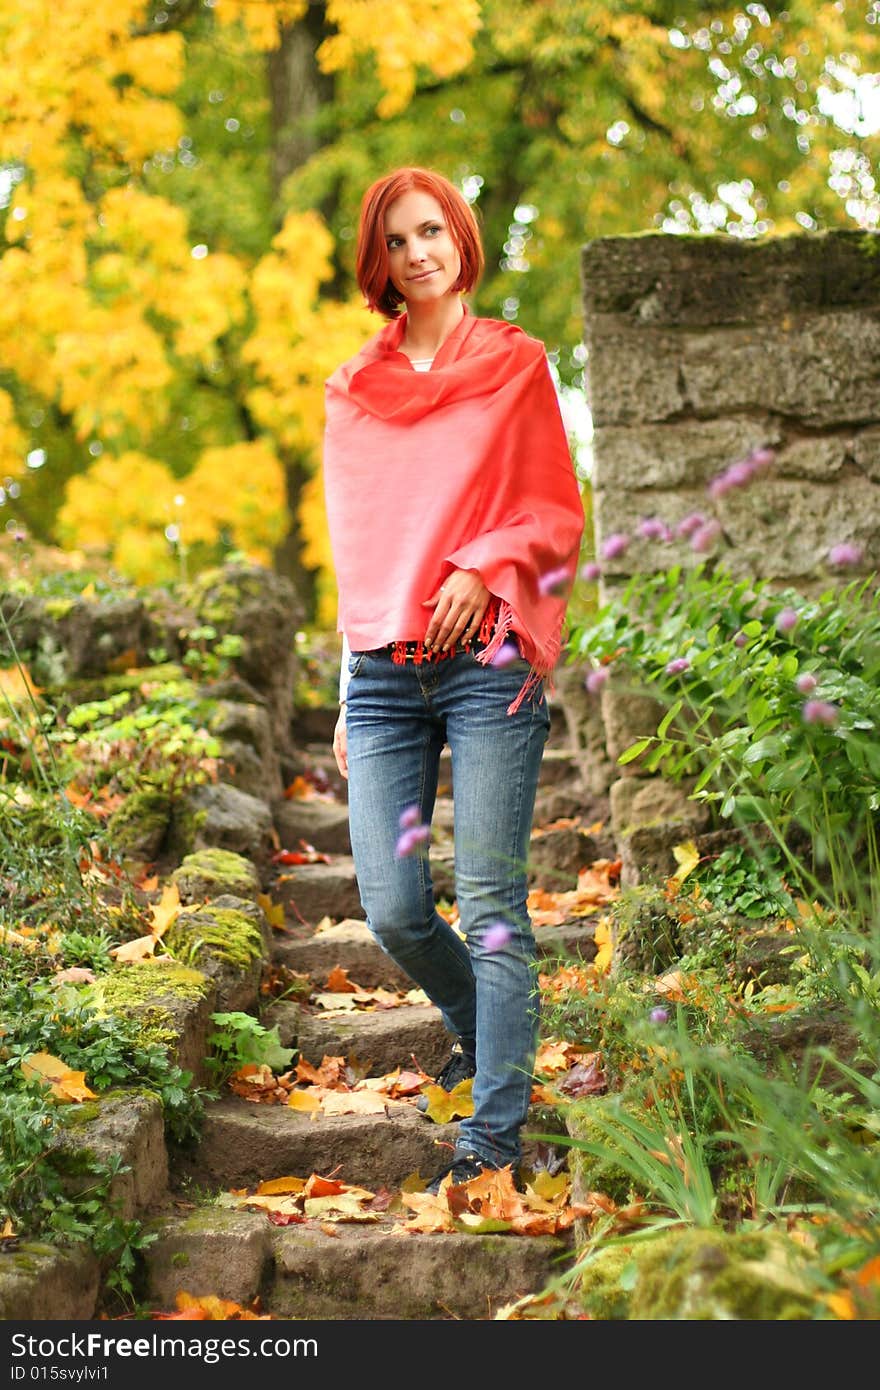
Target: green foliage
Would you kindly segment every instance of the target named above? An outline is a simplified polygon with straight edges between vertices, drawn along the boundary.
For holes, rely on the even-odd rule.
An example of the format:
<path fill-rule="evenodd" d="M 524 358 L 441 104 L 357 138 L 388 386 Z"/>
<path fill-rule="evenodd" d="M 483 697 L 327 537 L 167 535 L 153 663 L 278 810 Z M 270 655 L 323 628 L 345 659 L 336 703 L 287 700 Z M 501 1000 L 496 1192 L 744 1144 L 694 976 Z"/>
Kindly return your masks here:
<path fill-rule="evenodd" d="M 653 695 L 666 710 L 655 735 L 632 745 L 620 758 L 673 779 L 694 779 L 693 796 L 712 805 L 722 822 L 773 827 L 789 873 L 804 896 L 823 892 L 839 906 L 868 915 L 878 884 L 877 814 L 880 809 L 880 741 L 880 597 L 866 580 L 807 599 L 791 588 L 773 592 L 767 583 L 736 580 L 723 569 L 700 565 L 685 573 L 679 566 L 657 574 L 635 576 L 618 602 L 604 606 L 593 622 L 572 632 L 571 653 L 576 657 L 610 661 L 616 688 Z M 789 845 L 799 836 L 809 839 L 808 857 L 793 855 Z M 778 622 L 782 613 L 794 614 L 794 625 L 783 632 Z M 828 717 L 813 718 L 810 707 L 819 701 Z M 808 697 L 797 684 L 806 678 L 813 686 Z M 669 664 L 681 660 L 688 664 L 678 672 Z"/>
<path fill-rule="evenodd" d="M 77 704 L 66 713 L 50 737 L 59 750 L 63 773 L 96 789 L 113 781 L 117 790 L 130 792 L 150 786 L 173 794 L 207 779 L 212 759 L 220 755 L 220 743 L 206 728 L 217 703 L 201 694 L 194 681 L 184 679 L 145 681 L 139 690 L 120 691 L 108 697 Z M 222 656 L 199 654 L 198 662 L 216 662 L 215 671 L 231 653 L 227 648 Z"/>
<path fill-rule="evenodd" d="M 155 1234 L 146 1232 L 138 1220 L 126 1220 L 110 1197 L 111 1183 L 127 1170 L 118 1155 L 103 1163 L 87 1153 L 77 1153 L 63 1147 L 64 1128 L 59 1120 L 57 1108 L 38 1096 L 13 1092 L 0 1094 L 0 1215 L 11 1221 L 18 1235 L 64 1242 L 86 1242 L 98 1257 L 111 1262 L 106 1285 L 121 1294 L 131 1296 L 136 1254 L 157 1239 Z"/>
<path fill-rule="evenodd" d="M 795 915 L 796 904 L 786 884 L 782 851 L 773 843 L 764 847 L 760 856 L 743 845 L 732 845 L 696 869 L 688 882 L 697 883 L 713 907 L 730 910 L 749 918 L 767 920 Z"/>
<path fill-rule="evenodd" d="M 213 1055 L 208 1058 L 208 1065 L 219 1079 L 224 1079 L 247 1064 L 265 1065 L 277 1073 L 283 1073 L 289 1066 L 296 1051 L 281 1046 L 277 1025 L 268 1029 L 253 1016 L 242 1012 L 212 1013 L 211 1020 L 216 1027 L 207 1039 Z"/>

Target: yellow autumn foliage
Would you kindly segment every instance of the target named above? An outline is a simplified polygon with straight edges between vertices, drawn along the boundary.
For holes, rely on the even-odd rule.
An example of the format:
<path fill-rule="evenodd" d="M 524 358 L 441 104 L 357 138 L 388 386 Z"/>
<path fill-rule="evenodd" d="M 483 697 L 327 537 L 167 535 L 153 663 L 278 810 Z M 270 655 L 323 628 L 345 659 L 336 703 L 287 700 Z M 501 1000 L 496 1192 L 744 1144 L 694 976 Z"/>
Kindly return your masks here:
<path fill-rule="evenodd" d="M 448 77 L 466 68 L 473 56 L 473 40 L 481 24 L 479 0 L 370 0 L 327 0 L 327 21 L 337 27 L 338 33 L 325 40 L 318 52 L 318 61 L 325 72 L 348 69 L 359 56 L 373 54 L 377 72 L 384 94 L 377 106 L 378 115 L 388 118 L 404 110 L 413 95 L 418 68 L 427 69 L 438 77 Z"/>
<path fill-rule="evenodd" d="M 265 438 L 204 450 L 195 468 L 177 489 L 184 499 L 179 515 L 184 544 L 200 541 L 211 544 L 220 532 L 226 532 L 235 547 L 257 562 L 271 564 L 272 548 L 284 538 L 289 528 L 284 471 L 270 440 Z"/>
<path fill-rule="evenodd" d="M 14 402 L 6 391 L 0 390 L 0 477 L 16 477 L 24 471 L 27 446 L 26 437 L 18 425 L 15 416 Z"/>

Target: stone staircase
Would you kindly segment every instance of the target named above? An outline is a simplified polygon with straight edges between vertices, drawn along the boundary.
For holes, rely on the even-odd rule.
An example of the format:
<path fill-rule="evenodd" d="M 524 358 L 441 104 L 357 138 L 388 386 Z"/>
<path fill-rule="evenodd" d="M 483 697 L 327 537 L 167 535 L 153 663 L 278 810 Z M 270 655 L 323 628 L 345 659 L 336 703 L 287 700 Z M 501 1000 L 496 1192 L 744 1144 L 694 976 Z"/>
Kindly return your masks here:
<path fill-rule="evenodd" d="M 283 1319 L 485 1320 L 524 1295 L 541 1291 L 573 1257 L 572 1233 L 535 1237 L 493 1232 L 425 1234 L 402 1229 L 412 1214 L 399 1200 L 401 1185 L 418 1190 L 450 1155 L 457 1124 L 436 1124 L 415 1109 L 415 1098 L 387 1102 L 379 1114 L 306 1114 L 282 1104 L 256 1104 L 228 1092 L 208 1102 L 200 1140 L 192 1150 L 174 1154 L 168 1178 L 134 1204 L 157 1238 L 140 1254 L 141 1303 L 154 1311 L 173 1310 L 177 1293 L 216 1295 Z M 282 845 L 295 850 L 304 841 L 332 861 L 280 867 L 265 892 L 284 907 L 284 928 L 273 931 L 268 963 L 308 975 L 318 990 L 336 966 L 361 988 L 411 991 L 412 983 L 374 943 L 363 920 L 348 840 L 345 789 L 325 742 L 302 749 L 305 765 L 321 769 L 338 800 L 289 800 L 276 808 L 275 822 Z M 280 1042 L 317 1067 L 325 1056 L 357 1059 L 359 1073 L 375 1077 L 415 1065 L 433 1076 L 447 1057 L 450 1040 L 435 1009 L 423 1002 L 328 1016 L 310 1004 L 280 1000 L 260 1010 L 262 1023 L 278 1027 Z M 384 1199 L 369 1220 L 273 1225 L 264 1212 L 229 1204 L 229 1197 L 268 1180 L 316 1174 L 362 1188 Z M 535 838 L 534 883 L 573 888 L 579 866 L 614 853 L 606 836 L 563 828 Z M 575 770 L 558 723 L 545 756 L 535 822 L 585 811 Z M 441 780 L 431 855 L 438 900 L 454 898 L 451 787 Z M 542 957 L 593 956 L 593 919 L 586 917 L 535 931 Z M 527 1172 L 548 1146 L 535 1138 L 554 1122 L 543 1109 L 526 1127 L 523 1167 Z M 92 1317 L 92 1312 L 72 1295 L 55 1316 Z M 11 1317 L 44 1316 L 13 1300 Z"/>

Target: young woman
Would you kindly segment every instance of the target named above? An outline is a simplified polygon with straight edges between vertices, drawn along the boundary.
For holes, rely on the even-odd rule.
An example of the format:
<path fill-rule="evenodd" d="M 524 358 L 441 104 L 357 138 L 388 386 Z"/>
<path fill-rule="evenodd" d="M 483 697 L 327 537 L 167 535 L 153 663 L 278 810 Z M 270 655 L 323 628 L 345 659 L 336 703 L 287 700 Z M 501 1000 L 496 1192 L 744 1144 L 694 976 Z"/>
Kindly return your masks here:
<path fill-rule="evenodd" d="M 544 346 L 514 325 L 472 315 L 461 298 L 477 284 L 484 263 L 478 226 L 470 207 L 450 181 L 429 170 L 403 167 L 374 182 L 362 200 L 357 257 L 357 279 L 369 305 L 390 322 L 327 380 L 324 476 L 344 654 L 334 754 L 348 785 L 351 842 L 362 905 L 373 937 L 435 1004 L 456 1043 L 437 1081 L 448 1090 L 472 1075 L 474 1114 L 461 1122 L 454 1154 L 429 1185 L 431 1191 L 521 1161 L 520 1136 L 529 1105 L 538 1020 L 535 944 L 527 909 L 526 865 L 538 776 L 549 723 L 544 683 L 558 659 L 563 621 L 584 523 L 583 509 Z M 451 751 L 458 934 L 435 910 L 426 843 L 436 795 L 440 754 L 446 743 Z"/>

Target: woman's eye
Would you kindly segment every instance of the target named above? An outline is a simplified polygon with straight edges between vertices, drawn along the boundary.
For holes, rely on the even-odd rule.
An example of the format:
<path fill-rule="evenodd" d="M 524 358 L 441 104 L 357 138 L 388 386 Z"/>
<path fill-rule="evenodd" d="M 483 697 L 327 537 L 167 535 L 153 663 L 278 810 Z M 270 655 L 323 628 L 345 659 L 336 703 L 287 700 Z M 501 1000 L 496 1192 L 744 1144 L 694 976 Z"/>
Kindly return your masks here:
<path fill-rule="evenodd" d="M 387 249 L 390 250 L 396 249 L 401 243 L 400 238 L 391 238 L 387 243 Z"/>
<path fill-rule="evenodd" d="M 429 234 L 436 234 L 440 232 L 441 228 L 436 225 L 432 225 L 426 229 Z"/>

